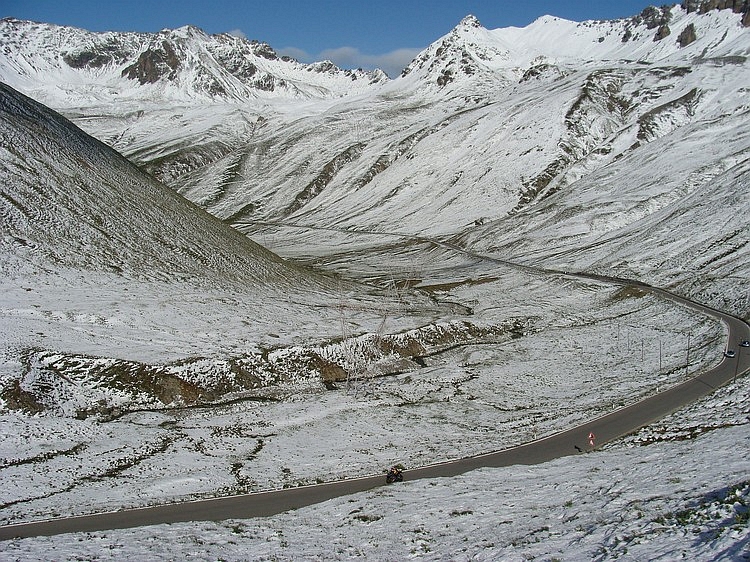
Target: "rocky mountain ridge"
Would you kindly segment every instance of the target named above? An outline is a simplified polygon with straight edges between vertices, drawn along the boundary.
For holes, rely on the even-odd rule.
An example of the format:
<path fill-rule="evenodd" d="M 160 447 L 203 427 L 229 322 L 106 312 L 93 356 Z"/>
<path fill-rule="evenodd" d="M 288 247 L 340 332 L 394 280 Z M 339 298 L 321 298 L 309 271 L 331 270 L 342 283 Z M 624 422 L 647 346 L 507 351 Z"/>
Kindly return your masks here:
<path fill-rule="evenodd" d="M 0 21 L 0 42 L 4 52 L 0 60 L 0 80 L 33 92 L 55 107 L 64 108 L 53 100 L 61 88 L 72 97 L 63 106 L 111 100 L 112 96 L 159 99 L 163 98 L 188 100 L 319 99 L 372 91 L 389 82 L 383 71 L 341 70 L 328 60 L 307 65 L 277 54 L 270 45 L 224 34 L 210 35 L 193 26 L 153 33 L 88 32 L 84 30 L 6 18 Z M 639 14 L 623 20 L 572 22 L 545 16 L 525 28 L 486 30 L 474 16 L 467 16 L 453 30 L 420 53 L 404 70 L 401 76 L 443 88 L 463 77 L 514 81 L 534 67 L 573 57 L 579 60 L 624 57 L 637 53 L 641 60 L 653 60 L 671 56 L 695 57 L 697 53 L 683 52 L 700 37 L 710 33 L 716 17 L 683 23 L 686 15 L 734 14 L 739 26 L 750 26 L 750 3 L 746 0 L 689 0 L 678 6 L 647 7 Z M 549 34 L 554 26 L 559 51 L 539 52 L 539 39 Z M 56 88 L 46 82 L 53 78 Z"/>
<path fill-rule="evenodd" d="M 304 64 L 288 57 L 279 56 L 268 44 L 224 34 L 209 35 L 193 25 L 152 34 L 115 32 L 95 33 L 73 28 L 6 18 L 0 21 L 0 41 L 3 46 L 0 80 L 14 84 L 24 84 L 39 89 L 51 79 L 65 89 L 85 88 L 87 84 L 98 87 L 100 96 L 116 90 L 119 95 L 141 95 L 150 92 L 162 97 L 191 99 L 240 100 L 277 97 L 299 99 L 337 97 L 387 81 L 387 77 L 382 71 L 342 70 L 328 61 L 312 64 Z"/>
<path fill-rule="evenodd" d="M 718 56 L 723 47 L 736 52 L 731 46 L 732 41 L 743 34 L 742 29 L 750 24 L 748 3 L 743 0 L 726 7 L 720 2 L 685 3 L 679 6 L 648 7 L 634 17 L 618 20 L 574 22 L 550 16 L 543 16 L 525 28 L 485 29 L 475 16 L 467 16 L 451 32 L 428 47 L 405 68 L 402 75 L 443 88 L 458 80 L 458 90 L 464 81 L 491 75 L 502 83 L 515 82 L 527 73 L 533 75 L 560 64 L 586 65 L 604 60 L 633 59 L 651 63 L 669 60 L 688 60 L 705 56 L 710 49 Z M 701 37 L 714 37 L 717 26 L 726 27 L 727 33 L 716 41 L 690 46 Z M 699 18 L 691 17 L 691 14 L 706 16 Z"/>

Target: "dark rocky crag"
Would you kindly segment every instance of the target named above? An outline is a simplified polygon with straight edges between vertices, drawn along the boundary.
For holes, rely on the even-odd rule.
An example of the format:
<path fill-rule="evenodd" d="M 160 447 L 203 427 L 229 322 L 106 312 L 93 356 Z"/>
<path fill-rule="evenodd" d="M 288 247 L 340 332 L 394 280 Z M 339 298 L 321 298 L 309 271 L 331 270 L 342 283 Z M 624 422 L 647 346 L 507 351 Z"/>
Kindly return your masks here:
<path fill-rule="evenodd" d="M 750 27 L 750 0 L 684 0 L 681 5 L 688 13 L 696 12 L 703 14 L 713 10 L 732 10 L 733 12 L 743 14 L 742 25 L 746 27 Z"/>

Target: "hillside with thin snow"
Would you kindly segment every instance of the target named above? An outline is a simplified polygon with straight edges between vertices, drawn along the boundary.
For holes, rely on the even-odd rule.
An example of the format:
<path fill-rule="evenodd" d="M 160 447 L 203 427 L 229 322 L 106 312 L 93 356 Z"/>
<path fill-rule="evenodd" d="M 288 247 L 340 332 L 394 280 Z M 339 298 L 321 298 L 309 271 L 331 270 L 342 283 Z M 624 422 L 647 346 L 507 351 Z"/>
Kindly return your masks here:
<path fill-rule="evenodd" d="M 160 279 L 167 271 L 172 281 L 216 276 L 225 284 L 236 278 L 238 282 L 260 285 L 264 283 L 298 283 L 302 273 L 146 175 L 106 145 L 97 142 L 62 117 L 2 84 L 0 94 L 3 205 L 2 212 L 4 236 L 0 250 L 4 254 L 3 273 L 23 278 L 36 271 L 48 269 L 53 265 L 93 272 L 114 271 L 132 279 Z"/>
<path fill-rule="evenodd" d="M 346 297 L 356 309 L 346 314 L 374 330 L 384 310 L 401 307 L 396 298 L 381 291 L 284 261 L 147 175 L 110 148 L 92 138 L 58 114 L 2 84 L 0 88 L 0 180 L 2 319 L 1 394 L 6 405 L 38 411 L 85 412 L 97 404 L 106 408 L 200 400 L 289 380 L 305 379 L 320 372 L 326 361 L 310 352 L 273 360 L 263 359 L 262 348 L 312 342 L 340 335 L 339 318 Z M 440 314 L 440 308 L 421 298 L 405 326 L 412 327 Z"/>

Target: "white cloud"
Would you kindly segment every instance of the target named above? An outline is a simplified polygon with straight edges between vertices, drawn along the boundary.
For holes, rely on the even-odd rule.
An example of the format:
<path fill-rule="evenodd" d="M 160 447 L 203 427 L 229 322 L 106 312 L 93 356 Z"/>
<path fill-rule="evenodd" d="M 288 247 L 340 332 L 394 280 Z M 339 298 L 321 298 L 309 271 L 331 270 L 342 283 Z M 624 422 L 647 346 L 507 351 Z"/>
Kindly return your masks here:
<path fill-rule="evenodd" d="M 315 55 L 294 47 L 279 49 L 280 54 L 292 57 L 302 62 L 309 63 L 324 60 L 330 60 L 339 67 L 348 69 L 361 68 L 368 70 L 379 68 L 386 72 L 392 78 L 398 77 L 402 71 L 421 50 L 404 48 L 378 55 L 370 55 L 362 53 L 356 48 L 350 47 L 342 47 L 334 49 L 327 49 Z"/>
<path fill-rule="evenodd" d="M 364 65 L 360 63 L 365 56 L 360 53 L 357 48 L 349 47 L 341 47 L 339 48 L 323 50 L 318 56 L 320 60 L 330 60 L 339 66 L 346 68 L 356 68 L 361 65 L 364 69 Z"/>
<path fill-rule="evenodd" d="M 288 47 L 281 49 L 277 50 L 277 53 L 282 56 L 287 56 L 295 59 L 301 62 L 313 62 L 314 57 L 305 51 L 294 47 Z"/>
<path fill-rule="evenodd" d="M 378 61 L 377 66 L 381 68 L 394 78 L 400 76 L 401 72 L 423 49 L 417 49 L 401 48 L 376 57 Z"/>
<path fill-rule="evenodd" d="M 238 29 L 234 29 L 227 32 L 228 35 L 240 38 L 245 39 L 248 37 L 246 35 L 242 30 Z"/>

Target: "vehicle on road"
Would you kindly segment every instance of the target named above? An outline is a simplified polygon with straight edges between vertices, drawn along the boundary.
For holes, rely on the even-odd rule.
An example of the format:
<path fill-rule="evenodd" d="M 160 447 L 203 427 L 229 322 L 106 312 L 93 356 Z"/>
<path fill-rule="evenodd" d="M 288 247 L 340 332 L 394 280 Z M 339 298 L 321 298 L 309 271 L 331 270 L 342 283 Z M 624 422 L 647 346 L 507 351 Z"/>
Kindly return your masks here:
<path fill-rule="evenodd" d="M 740 344 L 741 347 L 750 347 L 750 340 L 742 340 Z"/>
<path fill-rule="evenodd" d="M 403 469 L 398 465 L 395 466 L 391 467 L 388 471 L 386 475 L 386 483 L 389 484 L 396 482 L 403 482 Z"/>
<path fill-rule="evenodd" d="M 725 351 L 724 354 L 726 357 L 731 358 L 735 357 L 735 351 L 733 350 L 729 350 L 729 349 Z"/>

